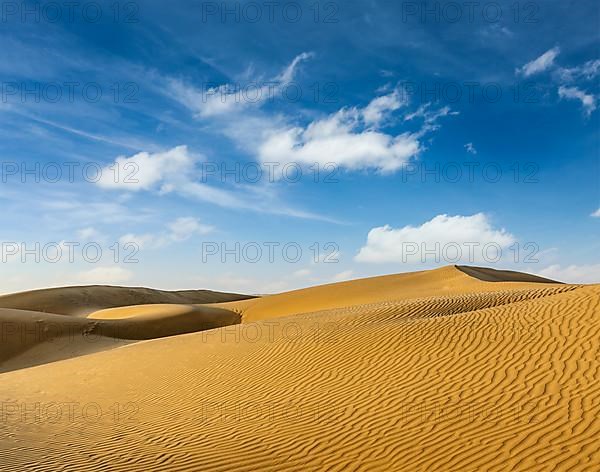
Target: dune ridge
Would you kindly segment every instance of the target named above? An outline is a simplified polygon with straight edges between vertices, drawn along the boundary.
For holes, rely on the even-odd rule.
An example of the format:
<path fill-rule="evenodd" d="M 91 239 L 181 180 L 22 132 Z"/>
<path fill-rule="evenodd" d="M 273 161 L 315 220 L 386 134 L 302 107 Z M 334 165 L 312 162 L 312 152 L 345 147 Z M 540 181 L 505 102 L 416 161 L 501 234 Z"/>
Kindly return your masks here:
<path fill-rule="evenodd" d="M 2 470 L 221 471 L 312 471 L 329 470 L 386 471 L 480 471 L 590 471 L 600 469 L 600 359 L 597 341 L 600 335 L 600 285 L 571 285 L 530 280 L 527 276 L 492 274 L 497 281 L 481 280 L 454 266 L 432 271 L 348 282 L 221 305 L 239 314 L 242 323 L 216 329 L 145 341 L 36 367 L 0 374 L 4 437 L 0 437 Z M 59 405 L 73 401 L 73 415 L 54 416 L 43 409 L 36 418 L 31 405 Z M 103 316 L 141 316 L 133 307 Z"/>
<path fill-rule="evenodd" d="M 491 282 L 523 282 L 546 283 L 562 283 L 550 279 L 527 273 L 505 270 L 500 270 L 482 267 L 468 266 L 457 265 L 456 268 L 464 273 L 480 280 Z"/>
<path fill-rule="evenodd" d="M 93 312 L 104 309 L 126 306 L 148 304 L 201 304 L 222 302 L 255 298 L 254 296 L 203 290 L 168 291 L 139 287 L 129 287 L 92 285 L 90 286 L 52 288 L 5 295 L 0 296 L 0 308 L 15 309 L 84 317 Z"/>
<path fill-rule="evenodd" d="M 472 269 L 470 274 L 456 266 L 446 266 L 438 269 L 373 277 L 359 280 L 335 283 L 301 289 L 253 299 L 221 303 L 219 307 L 239 312 L 245 322 L 327 309 L 342 308 L 347 306 L 384 300 L 407 299 L 432 296 L 451 295 L 464 292 L 522 288 L 538 288 L 540 281 L 561 285 L 560 283 L 527 274 L 508 271 L 496 271 L 492 269 L 486 269 L 488 278 L 494 277 L 495 286 L 480 277 L 481 270 Z"/>

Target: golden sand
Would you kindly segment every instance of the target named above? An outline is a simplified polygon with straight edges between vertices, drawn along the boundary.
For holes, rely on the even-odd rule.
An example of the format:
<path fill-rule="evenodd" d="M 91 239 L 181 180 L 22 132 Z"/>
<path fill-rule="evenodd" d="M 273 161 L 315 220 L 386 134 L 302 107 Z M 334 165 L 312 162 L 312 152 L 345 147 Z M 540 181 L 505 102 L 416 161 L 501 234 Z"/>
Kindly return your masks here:
<path fill-rule="evenodd" d="M 201 307 L 189 301 L 182 306 L 118 308 L 91 314 L 80 323 L 143 322 L 148 327 L 205 316 L 207 309 L 222 309 L 222 315 L 241 317 L 242 323 L 210 330 L 109 347 L 90 354 L 0 374 L 0 471 L 150 471 L 311 471 L 332 470 L 472 471 L 487 470 L 558 471 L 600 471 L 600 353 L 600 285 L 579 286 L 555 283 L 520 274 L 448 267 L 436 270 L 352 281 L 260 298 Z M 18 315 L 18 310 L 2 310 L 0 317 Z M 27 317 L 42 316 L 33 311 Z"/>

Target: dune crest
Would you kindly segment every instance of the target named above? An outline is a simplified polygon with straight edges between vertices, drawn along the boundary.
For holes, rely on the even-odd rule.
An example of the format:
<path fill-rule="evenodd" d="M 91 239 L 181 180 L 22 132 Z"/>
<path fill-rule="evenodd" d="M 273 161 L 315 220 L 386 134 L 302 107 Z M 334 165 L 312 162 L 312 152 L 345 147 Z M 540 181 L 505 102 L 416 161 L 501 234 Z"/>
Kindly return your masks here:
<path fill-rule="evenodd" d="M 500 270 L 488 268 L 471 266 L 465 266 L 457 265 L 456 268 L 468 275 L 487 282 L 522 282 L 545 283 L 562 283 L 556 281 L 531 274 L 506 270 Z"/>
<path fill-rule="evenodd" d="M 338 308 L 387 300 L 409 299 L 433 296 L 451 295 L 473 291 L 480 291 L 539 287 L 539 281 L 552 283 L 546 279 L 508 271 L 497 271 L 486 269 L 491 274 L 495 274 L 495 286 L 480 277 L 477 271 L 466 271 L 455 266 L 446 266 L 438 269 L 381 276 L 317 286 L 253 299 L 222 303 L 219 306 L 241 313 L 245 322 L 253 321 L 321 310 Z"/>
<path fill-rule="evenodd" d="M 16 309 L 84 317 L 95 311 L 116 307 L 147 304 L 195 304 L 214 303 L 255 298 L 252 296 L 203 290 L 167 291 L 137 287 L 104 286 L 94 285 L 95 286 L 66 287 L 37 290 L 0 296 L 0 308 Z"/>

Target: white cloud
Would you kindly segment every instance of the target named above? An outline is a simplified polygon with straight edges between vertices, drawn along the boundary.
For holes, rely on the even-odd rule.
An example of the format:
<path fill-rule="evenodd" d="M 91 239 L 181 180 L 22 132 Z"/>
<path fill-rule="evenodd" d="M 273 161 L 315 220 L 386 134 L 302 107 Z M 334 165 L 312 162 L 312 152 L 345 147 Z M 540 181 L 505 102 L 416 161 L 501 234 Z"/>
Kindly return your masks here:
<path fill-rule="evenodd" d="M 118 157 L 114 163 L 102 169 L 101 179 L 95 184 L 105 189 L 128 191 L 156 191 L 160 196 L 174 192 L 185 197 L 208 202 L 226 208 L 245 209 L 264 213 L 284 215 L 299 218 L 340 223 L 334 219 L 309 212 L 288 207 L 277 200 L 277 196 L 272 187 L 258 187 L 250 185 L 237 185 L 234 192 L 194 181 L 197 172 L 195 166 L 200 159 L 192 155 L 186 146 L 179 146 L 165 152 L 152 154 L 145 152 L 128 157 Z M 117 174 L 120 178 L 114 179 Z M 69 202 L 68 205 L 76 205 Z"/>
<path fill-rule="evenodd" d="M 128 281 L 133 277 L 133 273 L 130 271 L 117 266 L 110 267 L 98 267 L 88 271 L 80 272 L 78 275 L 78 283 L 89 284 L 109 284 L 122 283 Z"/>
<path fill-rule="evenodd" d="M 260 161 L 285 163 L 292 162 L 299 164 L 320 164 L 335 163 L 338 167 L 353 170 L 374 170 L 384 173 L 397 171 L 412 158 L 416 157 L 423 150 L 419 139 L 426 132 L 436 128 L 435 120 L 451 113 L 448 107 L 430 113 L 423 109 L 418 115 L 414 114 L 410 119 L 419 116 L 424 117 L 424 125 L 422 130 L 416 133 L 405 132 L 397 135 L 388 134 L 379 130 L 387 117 L 403 105 L 396 90 L 387 95 L 375 98 L 364 108 L 344 108 L 324 118 L 313 121 L 307 127 L 292 127 L 269 133 L 263 143 L 259 146 L 258 155 Z"/>
<path fill-rule="evenodd" d="M 553 76 L 554 81 L 563 84 L 571 84 L 570 86 L 560 85 L 558 89 L 558 94 L 561 99 L 579 100 L 582 104 L 585 115 L 589 117 L 597 108 L 596 98 L 593 94 L 587 93 L 579 87 L 572 85 L 576 81 L 586 80 L 588 81 L 593 79 L 600 74 L 600 59 L 586 61 L 583 65 L 569 68 L 556 67 Z M 517 69 L 517 73 L 519 73 L 526 77 L 545 71 L 553 67 L 556 58 L 560 52 L 559 48 L 555 47 L 533 61 L 527 64 L 521 69 Z"/>
<path fill-rule="evenodd" d="M 585 115 L 589 117 L 596 109 L 596 99 L 592 94 L 587 94 L 583 91 L 576 87 L 572 87 L 560 86 L 558 92 L 560 98 L 565 99 L 572 99 L 579 100 L 582 104 L 584 111 Z"/>
<path fill-rule="evenodd" d="M 278 75 L 271 80 L 268 93 L 259 93 L 261 98 L 254 103 L 239 98 L 239 93 L 228 91 L 231 85 L 223 85 L 215 88 L 209 96 L 181 82 L 172 81 L 168 93 L 173 98 L 186 106 L 201 118 L 224 118 L 212 121 L 218 131 L 237 143 L 240 148 L 256 156 L 259 162 L 295 163 L 301 165 L 324 164 L 333 163 L 350 170 L 375 170 L 383 173 L 396 171 L 423 150 L 419 139 L 426 133 L 438 128 L 435 122 L 441 117 L 457 113 L 451 112 L 449 107 L 433 110 L 428 109 L 428 103 L 406 119 L 423 118 L 422 130 L 414 133 L 407 132 L 390 134 L 380 130 L 391 122 L 392 114 L 407 104 L 407 100 L 398 88 L 375 98 L 363 108 L 355 107 L 344 108 L 328 116 L 313 121 L 307 125 L 292 124 L 289 116 L 283 113 L 267 113 L 259 109 L 264 97 L 271 96 L 292 80 L 300 63 L 310 58 L 313 54 L 303 53 L 298 56 Z M 188 185 L 188 192 L 207 192 L 206 188 L 199 189 Z"/>
<path fill-rule="evenodd" d="M 593 217 L 600 218 L 600 207 L 599 209 L 592 213 L 591 216 Z"/>
<path fill-rule="evenodd" d="M 152 247 L 157 248 L 165 244 L 161 243 L 157 243 L 159 238 L 155 235 L 151 234 L 146 234 L 138 235 L 131 233 L 129 233 L 124 235 L 119 238 L 119 243 L 122 247 L 127 248 L 132 244 L 138 249 L 143 249 L 148 247 Z"/>
<path fill-rule="evenodd" d="M 475 155 L 477 154 L 477 151 L 473 144 L 473 143 L 470 142 L 466 144 L 465 143 L 464 147 L 468 153 Z"/>
<path fill-rule="evenodd" d="M 354 274 L 354 271 L 350 270 L 340 272 L 332 277 L 331 282 L 340 282 L 348 280 L 352 278 Z"/>
<path fill-rule="evenodd" d="M 198 117 L 205 118 L 227 115 L 233 113 L 237 113 L 246 108 L 259 106 L 268 100 L 272 100 L 282 93 L 283 88 L 293 81 L 298 65 L 312 57 L 311 53 L 304 52 L 295 57 L 293 61 L 277 76 L 268 80 L 249 81 L 244 84 L 224 84 L 213 87 L 209 87 L 205 90 L 200 90 L 177 79 L 168 80 L 168 92 L 171 97 L 195 113 Z"/>
<path fill-rule="evenodd" d="M 572 265 L 564 267 L 560 265 L 552 265 L 539 271 L 539 275 L 555 280 L 570 283 L 600 283 L 600 264 L 592 264 L 590 265 Z"/>
<path fill-rule="evenodd" d="M 295 57 L 291 64 L 287 66 L 281 74 L 275 78 L 275 82 L 282 84 L 288 84 L 293 81 L 296 70 L 299 64 L 303 61 L 305 61 L 313 57 L 315 54 L 304 52 Z"/>
<path fill-rule="evenodd" d="M 178 146 L 165 152 L 154 153 L 142 152 L 129 157 L 123 156 L 118 157 L 111 165 L 103 168 L 101 176 L 97 183 L 101 188 L 135 191 L 152 189 L 160 187 L 163 192 L 168 191 L 173 187 L 173 182 L 184 181 L 194 169 L 195 164 L 198 159 L 189 153 L 187 146 Z"/>
<path fill-rule="evenodd" d="M 406 100 L 402 99 L 398 90 L 394 90 L 392 93 L 375 98 L 365 107 L 362 114 L 365 124 L 375 126 L 379 126 L 390 113 L 397 110 L 407 103 Z"/>
<path fill-rule="evenodd" d="M 521 73 L 524 77 L 528 77 L 542 72 L 547 70 L 552 67 L 556 58 L 560 52 L 560 48 L 556 47 L 547 51 L 539 57 L 532 61 L 524 65 L 521 69 L 517 69 L 517 73 Z"/>
<path fill-rule="evenodd" d="M 439 215 L 419 226 L 412 226 L 408 225 L 398 229 L 394 229 L 388 225 L 374 228 L 369 232 L 366 245 L 362 247 L 355 257 L 355 261 L 362 262 L 384 263 L 389 262 L 417 263 L 430 261 L 452 263 L 481 261 L 485 253 L 483 249 L 487 244 L 493 244 L 505 248 L 515 242 L 515 237 L 503 229 L 494 228 L 486 215 L 481 213 L 470 216 L 449 216 L 445 214 Z"/>
<path fill-rule="evenodd" d="M 436 123 L 439 118 L 451 115 L 457 115 L 460 113 L 451 111 L 450 107 L 446 106 L 436 110 L 430 109 L 432 103 L 425 103 L 419 107 L 416 111 L 408 114 L 404 117 L 404 121 L 411 121 L 417 118 L 423 119 L 425 131 L 432 131 L 440 127 Z"/>
<path fill-rule="evenodd" d="M 600 59 L 586 61 L 583 65 L 570 68 L 560 68 L 557 72 L 560 80 L 564 82 L 572 82 L 578 80 L 591 80 L 600 74 Z"/>
<path fill-rule="evenodd" d="M 84 224 L 96 224 L 100 223 L 111 224 L 144 220 L 146 217 L 146 211 L 139 210 L 133 211 L 126 205 L 118 201 L 110 201 L 97 199 L 95 200 L 86 199 L 83 195 L 72 192 L 68 192 L 63 195 L 57 195 L 54 199 L 39 197 L 39 203 L 40 207 L 45 209 L 46 215 L 63 224 L 67 222 L 73 226 Z M 31 195 L 29 201 L 33 201 Z"/>

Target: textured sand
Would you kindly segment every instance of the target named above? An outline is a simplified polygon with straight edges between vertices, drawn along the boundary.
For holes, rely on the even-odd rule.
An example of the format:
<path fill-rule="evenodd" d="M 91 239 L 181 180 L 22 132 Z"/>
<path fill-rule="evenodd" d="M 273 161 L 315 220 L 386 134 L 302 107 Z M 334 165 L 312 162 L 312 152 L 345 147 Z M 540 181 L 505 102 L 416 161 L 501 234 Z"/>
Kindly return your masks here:
<path fill-rule="evenodd" d="M 600 359 L 598 349 L 600 330 L 600 285 L 579 286 L 537 281 L 522 275 L 492 273 L 487 270 L 449 267 L 433 271 L 354 281 L 256 299 L 219 305 L 242 315 L 243 324 L 142 342 L 40 366 L 0 374 L 0 471 L 75 471 L 98 470 L 141 471 L 214 471 L 412 470 L 465 471 L 492 470 L 553 471 L 600 470 Z M 159 309 L 102 311 L 84 322 L 117 322 L 126 317 L 164 319 Z M 186 316 L 192 308 L 168 308 L 173 316 Z"/>

